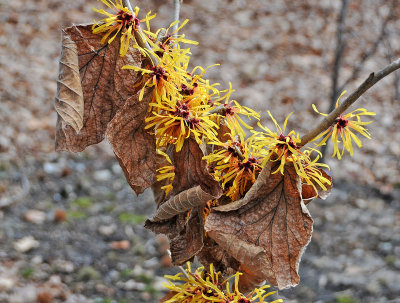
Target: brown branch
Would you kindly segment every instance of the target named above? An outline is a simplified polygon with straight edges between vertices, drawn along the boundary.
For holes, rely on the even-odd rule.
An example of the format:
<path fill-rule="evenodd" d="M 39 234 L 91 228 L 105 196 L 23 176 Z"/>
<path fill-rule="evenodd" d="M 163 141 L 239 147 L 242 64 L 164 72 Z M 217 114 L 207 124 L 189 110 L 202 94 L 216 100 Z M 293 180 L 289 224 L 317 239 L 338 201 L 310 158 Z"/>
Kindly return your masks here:
<path fill-rule="evenodd" d="M 344 90 L 345 87 L 349 85 L 349 83 L 355 80 L 359 75 L 365 63 L 369 58 L 375 54 L 380 44 L 383 42 L 387 35 L 387 27 L 390 21 L 395 19 L 396 13 L 397 0 L 393 0 L 391 5 L 389 14 L 387 15 L 385 19 L 382 23 L 379 33 L 375 41 L 367 51 L 363 53 L 360 60 L 356 66 L 355 66 L 351 75 L 337 91 L 339 93 Z M 332 101 L 335 105 L 336 98 Z"/>
<path fill-rule="evenodd" d="M 125 6 L 132 12 L 134 12 L 133 7 L 132 8 L 131 4 L 129 0 L 125 0 L 123 1 Z"/>
<path fill-rule="evenodd" d="M 164 38 L 165 40 L 166 34 L 166 29 L 164 28 L 162 28 L 159 32 L 156 39 L 155 44 L 155 45 L 159 45 L 159 43 L 163 43 Z"/>
<path fill-rule="evenodd" d="M 225 108 L 224 104 L 220 105 L 219 105 L 215 107 L 215 108 L 210 111 L 209 112 L 210 115 L 215 114 L 224 115 L 225 113 Z"/>
<path fill-rule="evenodd" d="M 344 33 L 345 29 L 345 23 L 347 12 L 348 4 L 348 0 L 342 0 L 342 5 L 338 21 L 336 38 L 337 40 L 337 46 L 335 54 L 334 62 L 333 66 L 332 81 L 331 104 L 329 111 L 331 111 L 334 109 L 335 101 L 337 97 L 338 93 L 338 82 L 341 64 L 345 47 Z"/>
<path fill-rule="evenodd" d="M 395 72 L 394 75 L 395 77 L 394 82 L 395 96 L 395 100 L 400 100 L 400 77 L 398 72 Z M 391 44 L 389 40 L 387 40 L 385 44 L 388 51 L 387 56 L 388 62 L 392 62 L 394 57 L 394 52 Z"/>
<path fill-rule="evenodd" d="M 174 0 L 174 9 L 173 22 L 178 21 L 179 21 L 180 10 L 181 8 L 182 0 Z M 172 29 L 173 33 L 178 27 L 178 23 L 174 25 Z M 175 37 L 177 34 L 178 33 L 175 33 Z"/>
<path fill-rule="evenodd" d="M 357 99 L 361 96 L 371 87 L 379 81 L 391 73 L 400 68 L 400 58 L 397 59 L 383 69 L 376 73 L 371 73 L 367 79 L 349 96 L 336 108 L 326 117 L 325 116 L 324 120 L 308 133 L 301 138 L 301 146 L 305 145 L 318 135 L 330 127 L 334 123 L 335 119 L 351 106 Z"/>
<path fill-rule="evenodd" d="M 139 30 L 134 30 L 134 33 L 135 39 L 138 45 L 142 48 L 147 50 L 150 57 L 152 61 L 155 66 L 159 64 L 158 58 L 155 58 L 157 57 L 153 55 L 153 51 L 152 49 L 146 40 L 143 36 L 143 33 Z M 129 0 L 124 0 L 123 2 L 126 7 L 133 13 L 134 13 L 134 11 Z M 138 25 L 138 26 L 140 30 L 140 25 Z"/>
<path fill-rule="evenodd" d="M 245 159 L 239 147 L 235 145 L 233 145 L 233 149 L 234 149 L 238 157 L 241 161 L 245 160 Z"/>

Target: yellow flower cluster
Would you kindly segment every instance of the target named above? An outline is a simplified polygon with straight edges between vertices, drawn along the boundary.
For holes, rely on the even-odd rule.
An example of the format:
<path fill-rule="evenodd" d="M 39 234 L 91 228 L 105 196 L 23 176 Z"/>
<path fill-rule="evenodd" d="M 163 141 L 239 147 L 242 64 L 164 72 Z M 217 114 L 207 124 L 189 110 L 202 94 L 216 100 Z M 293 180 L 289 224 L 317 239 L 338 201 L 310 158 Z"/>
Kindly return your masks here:
<path fill-rule="evenodd" d="M 277 130 L 276 132 L 271 131 L 270 129 L 259 124 L 259 127 L 265 132 L 259 132 L 253 131 L 254 135 L 254 145 L 263 156 L 262 166 L 264 166 L 268 161 L 280 163 L 278 167 L 273 173 L 279 172 L 284 175 L 285 164 L 292 163 L 297 173 L 300 177 L 302 182 L 313 186 L 318 193 L 316 185 L 317 183 L 323 190 L 327 190 L 326 185 L 331 185 L 331 181 L 323 176 L 319 169 L 323 167 L 329 169 L 328 165 L 317 162 L 319 158 L 318 156 L 312 161 L 310 156 L 313 151 L 320 155 L 320 152 L 312 148 L 307 148 L 303 151 L 300 150 L 301 146 L 301 141 L 299 135 L 293 130 L 286 133 L 286 129 L 288 121 L 292 113 L 287 116 L 285 120 L 282 129 L 279 125 L 270 112 L 268 112 Z"/>
<path fill-rule="evenodd" d="M 234 201 L 244 196 L 251 186 L 256 180 L 258 174 L 262 169 L 260 160 L 262 156 L 251 138 L 245 140 L 242 136 L 235 136 L 235 130 L 233 127 L 231 133 L 225 134 L 225 136 L 229 136 L 229 139 L 225 142 L 216 141 L 210 143 L 214 145 L 216 148 L 214 152 L 204 157 L 210 164 L 214 173 L 215 178 L 221 182 L 223 189 L 225 189 L 225 195 Z"/>
<path fill-rule="evenodd" d="M 93 33 L 104 34 L 101 41 L 110 43 L 120 34 L 121 43 L 120 54 L 125 55 L 129 46 L 138 49 L 147 59 L 147 67 L 129 66 L 122 67 L 140 73 L 141 78 L 136 85 L 141 87 L 139 100 L 143 99 L 146 89 L 150 90 L 152 95 L 146 122 L 146 129 L 155 135 L 158 150 L 173 146 L 178 153 L 188 138 L 192 138 L 199 144 L 207 143 L 209 154 L 203 158 L 208 161 L 209 169 L 225 190 L 224 194 L 232 201 L 242 198 L 256 180 L 259 173 L 268 161 L 280 164 L 272 173 L 284 173 L 287 164 L 293 165 L 302 182 L 325 190 L 330 182 L 321 172 L 321 168 L 330 168 L 325 164 L 317 163 L 321 155 L 317 149 L 303 147 L 298 132 L 286 130 L 288 120 L 291 114 L 287 116 L 282 129 L 268 110 L 268 113 L 276 127 L 276 132 L 258 123 L 261 131 L 255 131 L 248 123 L 252 118 L 259 120 L 260 114 L 230 98 L 234 91 L 230 83 L 227 90 L 218 90 L 218 83 L 212 85 L 204 76 L 207 70 L 197 66 L 190 73 L 188 69 L 191 53 L 189 48 L 181 47 L 186 44 L 199 44 L 195 41 L 189 40 L 179 32 L 188 20 L 181 23 L 177 29 L 173 30 L 178 21 L 174 22 L 166 29 L 160 29 L 155 32 L 151 31 L 149 21 L 155 16 L 148 13 L 143 20 L 138 20 L 139 8 L 135 8 L 133 12 L 123 6 L 122 1 L 100 0 L 114 12 L 110 13 L 103 10 L 94 10 L 107 16 L 93 26 Z M 352 140 L 358 147 L 363 146 L 353 130 L 370 139 L 369 132 L 363 127 L 372 122 L 362 122 L 360 116 L 376 114 L 363 109 L 358 109 L 348 114 L 338 117 L 333 125 L 313 140 L 322 139 L 316 146 L 324 145 L 330 137 L 334 145 L 334 155 L 340 159 L 346 149 L 353 156 Z M 168 158 L 170 165 L 158 169 L 157 180 L 168 180 L 172 182 L 174 175 L 174 166 Z M 146 43 L 147 47 L 142 47 L 129 41 L 135 41 L 135 32 Z M 173 188 L 170 183 L 163 188 L 168 192 Z M 145 30 L 139 26 L 143 21 L 147 25 Z M 339 146 L 342 140 L 343 146 L 340 151 Z"/>
<path fill-rule="evenodd" d="M 109 0 L 99 0 L 114 12 L 110 13 L 102 9 L 92 9 L 96 12 L 107 16 L 98 22 L 95 22 L 92 29 L 94 34 L 105 33 L 100 43 L 105 44 L 107 40 L 109 44 L 116 38 L 119 33 L 121 33 L 120 41 L 121 43 L 120 52 L 120 56 L 125 56 L 130 45 L 130 41 L 134 39 L 134 32 L 139 30 L 139 23 L 144 22 L 149 23 L 149 20 L 153 19 L 156 15 L 147 14 L 145 19 L 139 20 L 137 17 L 139 12 L 139 8 L 135 7 L 133 12 L 123 5 L 122 0 L 116 0 L 116 2 Z"/>
<path fill-rule="evenodd" d="M 267 285 L 255 289 L 247 295 L 241 293 L 238 286 L 240 273 L 238 272 L 234 275 L 223 281 L 221 281 L 221 272 L 214 272 L 213 264 L 211 264 L 208 272 L 202 267 L 197 268 L 193 274 L 192 272 L 190 262 L 187 263 L 186 275 L 180 273 L 174 276 L 166 275 L 165 278 L 169 280 L 169 284 L 165 284 L 166 287 L 176 294 L 164 303 L 173 303 L 177 302 L 186 303 L 226 302 L 237 303 L 251 303 L 255 302 L 264 303 L 274 303 L 283 302 L 283 300 L 266 301 L 267 297 L 274 295 L 275 291 L 269 292 L 265 291 L 271 286 Z M 183 282 L 183 284 L 175 284 L 175 281 Z M 230 281 L 233 280 L 233 284 L 231 289 Z"/>

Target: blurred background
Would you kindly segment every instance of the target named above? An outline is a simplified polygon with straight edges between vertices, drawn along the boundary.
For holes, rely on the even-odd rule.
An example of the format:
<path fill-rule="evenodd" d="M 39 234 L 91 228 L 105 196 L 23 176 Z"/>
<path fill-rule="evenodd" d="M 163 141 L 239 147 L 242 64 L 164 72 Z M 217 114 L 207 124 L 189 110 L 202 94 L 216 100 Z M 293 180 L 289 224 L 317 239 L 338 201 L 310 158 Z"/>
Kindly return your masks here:
<path fill-rule="evenodd" d="M 87 23 L 99 18 L 91 9 L 102 6 L 100 1 L 22 0 L 0 0 L 0 302 L 70 302 L 117 303 L 130 302 L 156 302 L 163 294 L 163 275 L 178 272 L 172 266 L 167 253 L 168 242 L 165 238 L 156 236 L 142 227 L 145 220 L 155 209 L 151 191 L 136 197 L 127 183 L 106 141 L 79 154 L 54 153 L 54 140 L 56 116 L 53 107 L 60 49 L 61 28 L 74 24 Z M 225 87 L 231 82 L 236 90 L 232 98 L 262 113 L 263 124 L 273 127 L 265 112 L 269 110 L 281 124 L 288 113 L 294 112 L 288 126 L 303 134 L 321 118 L 310 108 L 313 103 L 323 112 L 327 112 L 342 90 L 352 91 L 373 71 L 378 71 L 400 55 L 400 8 L 397 1 L 369 0 L 313 0 L 303 1 L 209 0 L 195 1 L 184 0 L 180 16 L 191 20 L 184 30 L 188 38 L 199 41 L 200 45 L 192 48 L 192 66 L 220 63 L 220 67 L 210 69 L 207 77 Z M 354 157 L 346 155 L 341 162 L 331 158 L 332 148 L 328 148 L 326 160 L 334 177 L 334 189 L 327 201 L 315 200 L 307 206 L 315 221 L 313 236 L 300 265 L 301 282 L 298 287 L 278 292 L 285 302 L 332 302 L 344 303 L 367 302 L 400 302 L 400 76 L 399 71 L 378 83 L 354 105 L 378 113 L 369 127 L 373 140 L 363 140 L 364 147 L 355 151 Z M 166 27 L 172 20 L 172 1 L 150 0 L 135 1 L 131 4 L 140 6 L 142 15 L 149 10 L 158 13 L 152 28 Z"/>

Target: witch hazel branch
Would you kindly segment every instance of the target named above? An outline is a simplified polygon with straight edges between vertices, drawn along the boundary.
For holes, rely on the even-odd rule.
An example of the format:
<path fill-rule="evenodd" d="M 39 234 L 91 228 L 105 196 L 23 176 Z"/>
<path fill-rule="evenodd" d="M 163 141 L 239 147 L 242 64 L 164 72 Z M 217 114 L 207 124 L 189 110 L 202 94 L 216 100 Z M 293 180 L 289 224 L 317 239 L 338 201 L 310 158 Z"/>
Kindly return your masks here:
<path fill-rule="evenodd" d="M 341 160 L 347 151 L 351 156 L 356 152 L 354 146 L 362 147 L 361 138 L 371 138 L 367 128 L 374 113 L 362 107 L 346 113 L 349 107 L 370 88 L 386 76 L 400 68 L 400 58 L 377 73 L 372 73 L 357 89 L 341 102 L 345 92 L 337 99 L 336 108 L 329 114 L 320 113 L 314 104 L 313 109 L 325 118 L 315 127 L 310 126 L 308 133 L 302 137 L 297 131 L 287 128 L 287 123 L 292 113 L 288 114 L 283 124 L 279 124 L 271 113 L 266 111 L 276 128 L 271 129 L 259 123 L 256 129 L 250 126 L 249 120 L 259 121 L 260 114 L 232 99 L 233 87 L 222 88 L 206 78 L 207 67 L 198 66 L 189 70 L 191 57 L 190 46 L 199 44 L 187 38 L 182 31 L 188 20 L 178 21 L 181 1 L 174 1 L 174 21 L 166 28 L 152 29 L 151 22 L 156 16 L 150 13 L 143 15 L 138 7 L 132 7 L 129 1 L 101 0 L 104 8 L 94 9 L 103 18 L 89 25 L 76 25 L 64 29 L 58 84 L 55 106 L 58 114 L 56 137 L 56 150 L 78 152 L 106 138 L 110 143 L 132 189 L 139 194 L 149 187 L 153 189 L 157 210 L 155 215 L 148 219 L 145 226 L 154 232 L 167 235 L 170 241 L 171 259 L 177 267 L 188 263 L 186 273 L 168 277 L 170 292 L 161 302 L 266 302 L 272 293 L 267 291 L 269 285 L 258 287 L 265 281 L 281 289 L 297 285 L 299 281 L 298 268 L 302 253 L 311 239 L 313 221 L 306 207 L 314 198 L 326 198 L 332 189 L 332 178 L 327 173 L 329 166 L 320 162 L 322 155 L 319 150 L 329 139 L 334 145 L 334 156 Z M 205 266 L 192 272 L 189 263 L 195 257 Z"/>

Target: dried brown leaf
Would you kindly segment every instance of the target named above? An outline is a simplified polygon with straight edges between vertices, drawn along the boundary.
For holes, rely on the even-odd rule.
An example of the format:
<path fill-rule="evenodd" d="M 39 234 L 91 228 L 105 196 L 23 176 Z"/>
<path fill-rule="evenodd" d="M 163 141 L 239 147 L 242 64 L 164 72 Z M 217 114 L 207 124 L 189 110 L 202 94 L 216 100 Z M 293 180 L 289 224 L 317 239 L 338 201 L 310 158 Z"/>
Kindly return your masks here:
<path fill-rule="evenodd" d="M 78 134 L 71 125 L 63 125 L 62 120 L 58 119 L 57 123 L 56 142 L 56 150 L 59 151 L 63 150 L 77 152 L 84 150 L 87 146 L 101 142 L 104 138 L 104 136 L 107 125 L 118 111 L 122 108 L 126 100 L 135 94 L 139 88 L 132 85 L 136 82 L 137 74 L 128 70 L 122 70 L 121 67 L 128 64 L 131 65 L 141 66 L 142 59 L 140 53 L 135 49 L 130 48 L 126 56 L 122 57 L 119 56 L 120 41 L 118 37 L 110 44 L 100 44 L 101 36 L 92 33 L 92 25 L 79 25 L 70 27 L 63 30 L 64 37 L 71 40 L 76 44 L 78 56 L 78 63 L 84 102 L 83 126 Z"/>
<path fill-rule="evenodd" d="M 152 231 L 157 234 L 162 234 L 167 235 L 169 239 L 171 239 L 178 236 L 180 232 L 184 229 L 184 227 L 187 222 L 187 214 L 180 214 L 170 219 L 163 221 L 158 222 L 154 222 L 150 220 L 146 220 L 145 224 L 145 228 L 146 228 Z"/>
<path fill-rule="evenodd" d="M 167 235 L 170 240 L 170 246 L 172 262 L 176 265 L 182 265 L 187 261 L 192 259 L 195 255 L 199 253 L 203 247 L 204 230 L 203 227 L 202 209 L 195 208 L 191 210 L 188 220 L 188 214 L 181 214 L 167 220 L 159 222 L 154 222 L 148 219 L 145 224 L 145 228 L 152 230 L 153 232 Z"/>
<path fill-rule="evenodd" d="M 147 187 L 151 186 L 154 180 L 156 172 L 156 151 L 155 138 L 145 130 L 145 119 L 148 111 L 148 107 L 152 94 L 150 88 L 145 93 L 143 99 L 139 102 L 139 92 L 128 99 L 120 111 L 114 117 L 108 125 L 106 132 L 106 136 L 111 145 L 116 156 L 124 172 L 128 182 L 137 194 L 142 193 Z"/>
<path fill-rule="evenodd" d="M 229 133 L 230 135 L 231 131 L 230 129 L 222 119 L 223 122 L 219 124 L 219 128 L 218 130 L 217 137 L 220 142 L 227 142 L 230 138 Z"/>
<path fill-rule="evenodd" d="M 221 272 L 225 276 L 229 276 L 235 273 L 239 270 L 240 263 L 226 252 L 225 250 L 212 239 L 209 237 L 205 237 L 203 241 L 204 245 L 201 251 L 196 256 L 199 261 L 205 268 L 209 268 L 210 264 L 212 264 L 216 272 Z"/>
<path fill-rule="evenodd" d="M 172 185 L 173 185 L 172 195 L 176 195 L 183 191 L 199 185 L 203 191 L 215 197 L 220 197 L 222 194 L 222 189 L 220 185 L 208 171 L 206 161 L 202 159 L 204 155 L 196 141 L 189 137 L 185 142 L 180 152 L 173 151 L 173 161 L 175 168 L 175 177 Z"/>
<path fill-rule="evenodd" d="M 190 260 L 200 252 L 203 247 L 204 230 L 203 225 L 202 210 L 201 208 L 191 209 L 190 217 L 183 229 L 178 236 L 171 239 L 170 247 L 172 262 L 176 265 L 182 265 L 186 262 Z"/>
<path fill-rule="evenodd" d="M 79 72 L 77 47 L 74 41 L 71 40 L 70 36 L 63 34 L 61 56 L 59 62 L 59 75 L 57 81 L 57 90 L 54 103 L 57 112 L 61 119 L 60 123 L 64 126 L 69 125 L 78 133 L 83 126 L 84 102 L 82 89 Z"/>
<path fill-rule="evenodd" d="M 177 214 L 184 213 L 189 210 L 196 207 L 204 206 L 207 201 L 218 198 L 211 195 L 203 191 L 200 186 L 196 186 L 180 193 L 174 196 L 164 203 L 157 209 L 156 213 L 153 218 L 154 222 L 165 220 L 171 218 Z"/>
<path fill-rule="evenodd" d="M 165 296 L 160 299 L 159 303 L 162 303 L 167 301 L 173 298 L 177 293 L 173 291 L 169 291 Z"/>
<path fill-rule="evenodd" d="M 246 265 L 242 264 L 241 264 L 238 271 L 242 273 L 243 274 L 239 276 L 239 282 L 240 290 L 242 293 L 250 291 L 255 287 L 259 287 L 264 281 L 264 279 L 254 274 Z"/>
<path fill-rule="evenodd" d="M 249 191 L 243 199 L 246 203 L 239 200 L 234 208 L 225 207 L 211 213 L 207 218 L 205 228 L 209 236 L 213 239 L 232 256 L 247 267 L 254 275 L 266 280 L 280 289 L 297 285 L 299 281 L 298 266 L 302 254 L 311 237 L 313 221 L 301 197 L 301 187 L 300 180 L 292 166 L 286 165 L 284 175 L 279 173 L 268 174 L 263 171 L 258 178 L 257 189 Z M 277 167 L 272 167 L 271 171 L 275 171 Z M 264 170 L 269 170 L 267 166 Z"/>
<path fill-rule="evenodd" d="M 167 185 L 169 180 L 164 179 L 164 180 L 159 181 L 155 181 L 151 186 L 152 192 L 153 192 L 154 200 L 157 206 L 161 204 L 165 201 L 166 197 L 166 194 L 164 189 L 161 188 Z"/>
<path fill-rule="evenodd" d="M 189 137 L 185 142 L 180 152 L 173 151 L 172 159 L 175 167 L 175 176 L 170 200 L 159 206 L 159 214 L 165 215 L 164 213 L 172 211 L 171 209 L 181 208 L 177 204 L 187 205 L 193 202 L 200 202 L 207 198 L 206 202 L 212 198 L 219 198 L 222 194 L 222 188 L 212 175 L 208 173 L 206 161 L 202 159 L 203 153 L 196 141 Z M 182 264 L 193 257 L 200 252 L 203 247 L 203 238 L 204 236 L 202 207 L 191 208 L 189 220 L 187 220 L 187 215 L 184 213 L 173 216 L 168 219 L 162 221 L 154 222 L 147 220 L 145 226 L 154 232 L 166 234 L 171 242 L 171 253 L 173 263 L 177 265 Z M 201 197 L 194 199 L 193 191 L 197 192 Z M 190 197 L 190 200 L 185 202 L 181 199 L 185 197 Z M 174 201 L 175 198 L 181 194 L 179 203 L 179 197 Z M 168 202 L 170 203 L 164 206 Z"/>

